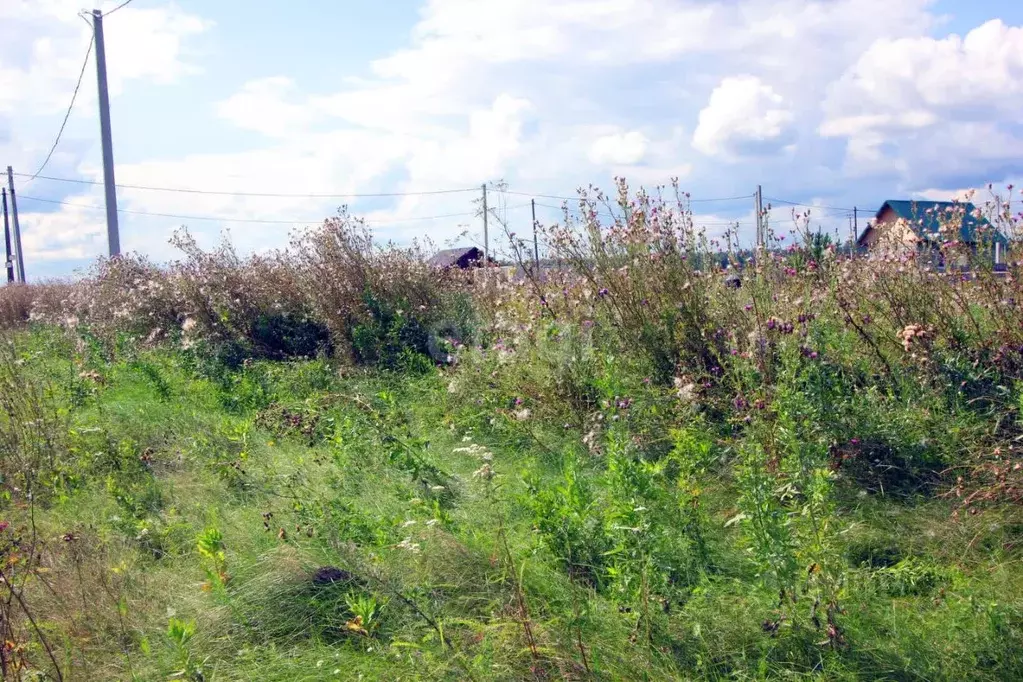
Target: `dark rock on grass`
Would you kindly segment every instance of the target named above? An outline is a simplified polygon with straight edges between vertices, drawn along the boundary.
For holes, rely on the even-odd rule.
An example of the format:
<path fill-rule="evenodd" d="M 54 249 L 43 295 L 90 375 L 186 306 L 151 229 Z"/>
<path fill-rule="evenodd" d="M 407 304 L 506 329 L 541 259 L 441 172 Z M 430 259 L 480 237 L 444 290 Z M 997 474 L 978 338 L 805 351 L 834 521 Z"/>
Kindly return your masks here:
<path fill-rule="evenodd" d="M 332 566 L 324 566 L 317 569 L 312 576 L 312 582 L 316 585 L 328 585 L 337 583 L 348 584 L 360 584 L 363 582 L 353 574 L 348 571 Z"/>

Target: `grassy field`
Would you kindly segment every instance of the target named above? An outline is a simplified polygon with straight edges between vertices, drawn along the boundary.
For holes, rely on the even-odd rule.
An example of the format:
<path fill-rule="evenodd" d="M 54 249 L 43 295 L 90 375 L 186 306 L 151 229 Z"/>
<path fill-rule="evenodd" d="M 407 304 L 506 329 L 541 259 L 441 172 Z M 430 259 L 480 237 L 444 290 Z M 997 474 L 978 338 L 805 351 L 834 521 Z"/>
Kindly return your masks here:
<path fill-rule="evenodd" d="M 904 259 L 863 267 L 809 234 L 792 250 L 744 273 L 742 288 L 727 287 L 681 228 L 637 218 L 635 212 L 599 235 L 582 225 L 547 237 L 574 275 L 519 283 L 443 281 L 399 249 L 375 256 L 335 223 L 324 230 L 332 239 L 298 245 L 291 267 L 184 246 L 188 259 L 167 271 L 133 259 L 105 265 L 83 282 L 4 291 L 8 330 L 0 352 L 0 622 L 4 679 L 115 680 L 963 680 L 1023 680 L 1023 517 L 1019 508 L 1023 335 L 1014 276 L 951 278 Z"/>
<path fill-rule="evenodd" d="M 951 521 L 952 502 L 859 491 L 840 484 L 828 522 L 835 525 L 826 555 L 838 564 L 818 570 L 841 576 L 835 635 L 829 638 L 827 604 L 794 603 L 788 620 L 776 594 L 761 586 L 755 552 L 735 521 L 740 483 L 721 468 L 735 446 L 695 429 L 676 433 L 657 464 L 629 462 L 613 449 L 600 458 L 578 451 L 583 433 L 576 425 L 538 425 L 504 414 L 492 424 L 480 406 L 462 404 L 435 373 L 412 377 L 376 372 L 339 373 L 325 361 L 258 363 L 218 376 L 204 376 L 188 354 L 154 350 L 112 362 L 81 360 L 65 336 L 43 331 L 17 338 L 18 372 L 40 382 L 53 429 L 67 455 L 51 498 L 38 500 L 33 530 L 21 524 L 7 528 L 8 556 L 17 555 L 31 536 L 46 570 L 23 591 L 58 662 L 80 679 L 160 679 L 181 670 L 185 678 L 218 680 L 435 679 L 603 678 L 608 679 L 760 678 L 786 674 L 841 679 L 1017 679 L 1023 674 L 1021 578 L 1013 517 L 990 512 Z M 23 653 L 35 666 L 47 667 L 37 641 Z"/>

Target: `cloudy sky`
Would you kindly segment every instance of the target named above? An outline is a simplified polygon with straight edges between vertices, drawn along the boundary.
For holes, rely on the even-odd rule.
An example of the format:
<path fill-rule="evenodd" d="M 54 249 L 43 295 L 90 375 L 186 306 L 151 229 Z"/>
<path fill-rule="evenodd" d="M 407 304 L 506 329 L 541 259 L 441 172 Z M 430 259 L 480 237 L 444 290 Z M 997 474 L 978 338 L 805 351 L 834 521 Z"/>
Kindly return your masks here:
<path fill-rule="evenodd" d="M 885 198 L 946 198 L 966 188 L 1023 178 L 1023 3 L 1000 0 L 296 0 L 135 0 L 105 19 L 117 182 L 122 185 L 222 192 L 214 195 L 122 187 L 118 192 L 122 247 L 164 259 L 174 256 L 166 238 L 183 224 L 211 245 L 226 227 L 242 251 L 284 246 L 291 228 L 318 222 L 344 204 L 368 220 L 382 240 L 429 237 L 440 245 L 468 229 L 461 241 L 479 239 L 478 187 L 503 180 L 514 194 L 490 193 L 510 225 L 529 229 L 529 197 L 573 195 L 579 186 L 609 187 L 616 174 L 649 188 L 678 177 L 707 231 L 720 233 L 729 220 L 751 235 L 752 192 L 761 183 L 777 225 L 787 220 L 792 202 L 819 206 L 814 215 L 824 228 L 848 235 L 848 207 L 871 213 Z M 90 58 L 74 109 L 43 175 L 81 182 L 28 179 L 46 158 L 68 106 L 92 35 L 78 0 L 0 0 L 0 165 L 15 167 L 29 278 L 70 274 L 106 250 L 102 181 L 94 59 Z M 556 220 L 560 200 L 541 197 L 538 219 Z"/>

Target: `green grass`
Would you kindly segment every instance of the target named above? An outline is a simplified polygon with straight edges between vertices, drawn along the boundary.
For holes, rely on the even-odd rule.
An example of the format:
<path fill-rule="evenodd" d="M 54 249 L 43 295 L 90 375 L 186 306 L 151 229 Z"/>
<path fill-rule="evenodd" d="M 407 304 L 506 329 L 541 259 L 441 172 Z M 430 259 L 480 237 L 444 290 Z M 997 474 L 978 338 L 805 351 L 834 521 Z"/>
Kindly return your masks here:
<path fill-rule="evenodd" d="M 740 437 L 694 425 L 708 447 L 697 467 L 698 445 L 677 446 L 675 459 L 634 458 L 609 435 L 599 456 L 582 446 L 586 425 L 508 419 L 488 406 L 497 392 L 481 383 L 476 400 L 448 392 L 448 378 L 433 372 L 418 376 L 336 368 L 322 360 L 256 364 L 234 371 L 210 372 L 180 350 L 132 352 L 113 360 L 75 349 L 60 335 L 43 330 L 19 338 L 24 375 L 46 386 L 49 399 L 67 419 L 68 479 L 33 505 L 9 498 L 3 512 L 13 526 L 28 527 L 30 510 L 46 547 L 45 570 L 23 588 L 27 603 L 69 679 L 165 679 L 172 675 L 208 680 L 451 679 L 658 679 L 998 680 L 1023 679 L 1023 572 L 1019 542 L 1023 522 L 1011 508 L 953 519 L 954 501 L 930 494 L 891 495 L 863 492 L 845 479 L 835 481 L 828 545 L 815 554 L 836 565 L 839 639 L 814 626 L 810 595 L 783 609 L 743 522 L 734 522 L 743 492 L 733 469 Z M 656 402 L 638 406 L 624 433 L 646 433 L 661 423 Z M 26 658 L 34 668 L 47 666 L 39 635 L 25 628 Z M 222 561 L 198 550 L 197 540 L 212 528 L 222 537 Z M 314 573 L 329 565 L 354 575 L 353 581 L 316 585 Z M 168 634 L 172 621 L 195 625 L 185 638 Z M 485 463 L 497 474 L 488 486 Z"/>

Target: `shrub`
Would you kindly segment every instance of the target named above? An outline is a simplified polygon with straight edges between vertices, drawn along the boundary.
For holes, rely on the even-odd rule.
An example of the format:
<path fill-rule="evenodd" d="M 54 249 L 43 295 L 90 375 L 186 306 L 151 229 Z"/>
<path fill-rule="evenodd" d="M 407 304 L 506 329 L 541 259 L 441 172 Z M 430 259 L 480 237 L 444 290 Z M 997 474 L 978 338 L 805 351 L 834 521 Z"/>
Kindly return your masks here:
<path fill-rule="evenodd" d="M 54 493 L 62 491 L 74 475 L 72 459 L 69 455 L 67 443 L 68 423 L 47 398 L 44 384 L 30 373 L 14 342 L 9 338 L 0 337 L 0 479 L 0 508 L 5 507 L 13 501 L 46 500 Z"/>
<path fill-rule="evenodd" d="M 370 230 L 360 221 L 343 213 L 323 223 L 321 228 L 294 240 L 292 244 L 296 267 L 301 274 L 300 283 L 307 303 L 330 332 L 336 348 L 342 355 L 357 362 L 395 366 L 404 349 L 421 354 L 428 353 L 428 330 L 448 317 L 448 279 L 441 278 L 426 264 L 424 252 L 415 245 L 405 249 L 389 245 L 382 248 L 374 247 Z"/>

